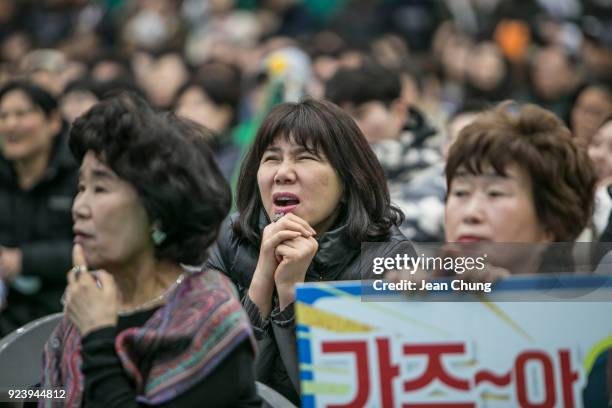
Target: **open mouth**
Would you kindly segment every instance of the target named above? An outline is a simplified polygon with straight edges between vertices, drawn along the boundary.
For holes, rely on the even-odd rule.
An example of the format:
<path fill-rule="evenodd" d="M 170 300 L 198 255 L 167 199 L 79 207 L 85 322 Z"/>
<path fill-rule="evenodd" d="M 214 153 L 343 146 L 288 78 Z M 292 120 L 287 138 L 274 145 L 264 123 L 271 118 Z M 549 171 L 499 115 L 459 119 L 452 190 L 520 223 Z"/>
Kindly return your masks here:
<path fill-rule="evenodd" d="M 274 208 L 273 209 L 275 213 L 279 212 L 284 213 L 290 212 L 294 209 L 300 204 L 300 200 L 295 194 L 287 193 L 275 193 L 273 196 L 273 204 Z"/>

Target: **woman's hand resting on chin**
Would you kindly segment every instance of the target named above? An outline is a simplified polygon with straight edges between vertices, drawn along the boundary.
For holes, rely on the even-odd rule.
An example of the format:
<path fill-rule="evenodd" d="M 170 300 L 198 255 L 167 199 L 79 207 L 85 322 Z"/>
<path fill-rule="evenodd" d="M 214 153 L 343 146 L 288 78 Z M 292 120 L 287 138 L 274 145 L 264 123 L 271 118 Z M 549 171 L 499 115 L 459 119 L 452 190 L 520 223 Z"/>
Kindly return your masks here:
<path fill-rule="evenodd" d="M 65 295 L 64 311 L 67 316 L 78 329 L 82 337 L 99 328 L 117 325 L 119 306 L 119 293 L 113 276 L 102 270 L 95 271 L 95 276 L 88 271 L 81 245 L 75 244 L 73 248 L 73 265 L 81 267 L 81 273 L 75 273 L 73 268 L 68 273 L 68 284 Z"/>

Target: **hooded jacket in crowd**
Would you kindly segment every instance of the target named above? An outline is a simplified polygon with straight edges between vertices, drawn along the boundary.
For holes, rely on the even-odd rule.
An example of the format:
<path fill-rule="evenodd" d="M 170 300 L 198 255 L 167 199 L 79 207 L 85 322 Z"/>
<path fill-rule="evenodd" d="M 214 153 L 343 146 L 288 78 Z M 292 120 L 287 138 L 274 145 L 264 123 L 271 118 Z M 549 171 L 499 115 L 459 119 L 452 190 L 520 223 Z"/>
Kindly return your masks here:
<path fill-rule="evenodd" d="M 372 148 L 385 172 L 387 179 L 392 202 L 400 208 L 405 214 L 405 220 L 399 229 L 411 240 L 417 242 L 442 242 L 444 238 L 443 224 L 444 202 L 446 194 L 446 182 L 444 176 L 443 160 L 439 148 L 433 140 L 437 132 L 426 121 L 422 113 L 414 108 L 410 108 L 409 119 L 402 132 L 397 138 L 385 140 L 371 144 Z"/>

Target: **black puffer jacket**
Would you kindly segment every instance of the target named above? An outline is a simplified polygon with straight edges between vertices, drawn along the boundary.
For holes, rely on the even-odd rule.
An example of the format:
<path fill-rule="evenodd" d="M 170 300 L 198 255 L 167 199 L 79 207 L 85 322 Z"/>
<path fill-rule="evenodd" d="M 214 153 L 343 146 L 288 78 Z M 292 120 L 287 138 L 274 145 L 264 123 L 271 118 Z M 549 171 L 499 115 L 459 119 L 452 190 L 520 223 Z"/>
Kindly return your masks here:
<path fill-rule="evenodd" d="M 249 286 L 257 264 L 259 253 L 259 245 L 254 245 L 234 234 L 232 226 L 238 220 L 238 214 L 232 214 L 222 226 L 218 240 L 211 253 L 206 266 L 220 271 L 229 276 L 237 287 L 244 306 L 251 320 L 257 338 L 260 353 L 256 362 L 256 378 L 280 392 L 299 406 L 299 383 L 295 328 L 295 318 L 293 304 L 280 311 L 277 298 L 273 300 L 273 309 L 268 319 L 263 320 L 257 307 L 247 295 Z M 397 227 L 393 227 L 387 245 L 377 245 L 367 249 L 361 257 L 361 244 L 352 242 L 346 235 L 344 225 L 317 237 L 319 248 L 306 274 L 306 282 L 317 281 L 354 280 L 371 277 L 371 260 L 375 257 L 391 257 L 398 253 L 416 257 L 413 246 Z M 263 213 L 260 217 L 261 230 L 270 222 Z"/>
<path fill-rule="evenodd" d="M 60 297 L 66 285 L 66 273 L 71 264 L 72 232 L 71 205 L 77 190 L 78 176 L 78 167 L 67 146 L 65 135 L 61 134 L 56 137 L 49 164 L 42 178 L 32 187 L 26 191 L 19 188 L 12 164 L 0 156 L 0 246 L 20 248 L 23 254 L 21 275 L 10 286 L 6 309 L 0 312 L 0 336 L 36 318 L 61 310 Z"/>

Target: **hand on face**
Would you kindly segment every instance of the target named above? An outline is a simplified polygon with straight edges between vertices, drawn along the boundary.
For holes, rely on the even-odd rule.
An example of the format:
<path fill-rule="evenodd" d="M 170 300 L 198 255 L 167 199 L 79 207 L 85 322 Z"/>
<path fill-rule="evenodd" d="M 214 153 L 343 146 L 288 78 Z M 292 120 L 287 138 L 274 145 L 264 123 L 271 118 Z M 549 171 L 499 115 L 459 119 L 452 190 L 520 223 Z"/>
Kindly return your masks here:
<path fill-rule="evenodd" d="M 101 270 L 93 272 L 88 272 L 81 245 L 75 244 L 73 248 L 73 266 L 81 266 L 83 272 L 77 274 L 71 270 L 68 274 L 68 284 L 65 295 L 65 306 L 64 311 L 68 317 L 78 329 L 82 337 L 94 330 L 104 327 L 117 325 L 119 306 L 119 293 L 113 277 L 108 272 Z"/>
<path fill-rule="evenodd" d="M 275 272 L 282 261 L 281 257 L 277 252 L 277 247 L 286 241 L 295 239 L 299 237 L 310 238 L 316 234 L 315 230 L 305 221 L 292 213 L 288 213 L 276 222 L 273 222 L 266 226 L 263 231 L 260 252 L 258 269 L 262 270 L 267 278 L 271 280 L 275 278 Z"/>

